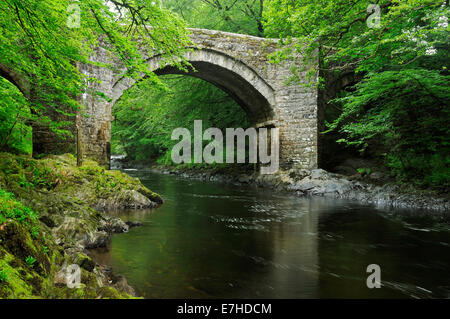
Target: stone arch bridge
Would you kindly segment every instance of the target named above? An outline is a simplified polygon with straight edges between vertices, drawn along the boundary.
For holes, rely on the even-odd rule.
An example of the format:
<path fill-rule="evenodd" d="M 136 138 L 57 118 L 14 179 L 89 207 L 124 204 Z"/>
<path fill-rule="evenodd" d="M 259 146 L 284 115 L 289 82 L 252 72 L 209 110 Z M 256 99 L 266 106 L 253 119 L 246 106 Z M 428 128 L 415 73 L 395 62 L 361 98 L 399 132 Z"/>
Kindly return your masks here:
<path fill-rule="evenodd" d="M 294 167 L 311 169 L 318 167 L 319 128 L 320 124 L 318 103 L 319 95 L 317 89 L 304 87 L 296 84 L 287 86 L 285 82 L 291 74 L 290 68 L 292 63 L 270 64 L 267 57 L 277 49 L 278 40 L 261 38 L 245 35 L 202 29 L 191 29 L 192 33 L 191 38 L 197 47 L 186 53 L 186 58 L 196 70 L 186 73 L 173 67 L 160 67 L 160 56 L 148 57 L 148 63 L 157 75 L 172 74 L 184 74 L 204 79 L 225 91 L 242 107 L 255 127 L 278 127 L 280 134 L 280 165 L 285 168 Z M 113 119 L 111 111 L 114 104 L 126 90 L 132 87 L 135 82 L 128 78 L 122 78 L 113 70 L 90 65 L 82 65 L 81 70 L 101 81 L 89 84 L 93 92 L 100 91 L 110 97 L 110 101 L 91 95 L 85 94 L 82 98 L 85 116 L 81 117 L 80 124 L 84 156 L 98 161 L 104 165 L 109 165 L 110 157 L 111 123 Z M 60 141 L 45 128 L 33 127 L 33 147 L 35 153 L 59 153 L 74 150 L 75 141 Z M 92 60 L 98 62 L 114 63 L 106 49 L 100 47 L 95 49 Z"/>

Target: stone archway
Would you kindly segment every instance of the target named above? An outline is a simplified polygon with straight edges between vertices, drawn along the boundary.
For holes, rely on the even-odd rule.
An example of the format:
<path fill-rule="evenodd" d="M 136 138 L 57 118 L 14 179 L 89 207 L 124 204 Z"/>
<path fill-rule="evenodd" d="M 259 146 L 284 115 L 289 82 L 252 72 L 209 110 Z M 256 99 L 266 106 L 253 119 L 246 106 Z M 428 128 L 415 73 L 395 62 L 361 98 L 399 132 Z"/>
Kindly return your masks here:
<path fill-rule="evenodd" d="M 285 168 L 295 167 L 312 169 L 318 167 L 318 135 L 319 129 L 318 90 L 312 87 L 306 88 L 297 84 L 288 86 L 285 82 L 291 74 L 290 68 L 294 61 L 281 64 L 273 64 L 269 62 L 269 55 L 278 49 L 278 40 L 261 38 L 218 31 L 199 29 L 191 29 L 191 37 L 196 47 L 186 53 L 186 59 L 192 63 L 196 71 L 189 71 L 187 75 L 198 77 L 210 82 L 230 94 L 243 108 L 247 113 L 251 122 L 257 127 L 277 127 L 280 131 L 280 165 Z M 113 60 L 106 49 L 98 47 L 91 58 L 93 62 L 113 64 L 115 68 L 104 68 L 92 65 L 81 65 L 81 71 L 96 78 L 100 82 L 88 83 L 92 92 L 102 92 L 112 99 L 106 100 L 87 93 L 81 98 L 85 114 L 81 122 L 84 156 L 97 160 L 104 165 L 109 165 L 112 114 L 111 109 L 115 102 L 122 96 L 123 92 L 133 86 L 134 82 L 128 78 L 123 78 L 118 74 L 124 74 L 120 63 Z M 147 57 L 151 68 L 157 74 L 185 73 L 172 67 L 161 67 L 159 56 Z M 54 149 L 52 140 L 36 141 L 39 150 Z"/>
<path fill-rule="evenodd" d="M 160 67 L 160 56 L 156 56 L 148 59 L 148 63 L 152 71 L 158 75 L 179 74 L 196 77 L 211 83 L 229 94 L 244 110 L 247 114 L 251 123 L 256 125 L 270 120 L 274 118 L 275 95 L 273 88 L 252 69 L 243 63 L 234 59 L 226 54 L 212 50 L 194 50 L 185 54 L 186 60 L 190 62 L 193 67 L 187 72 L 182 71 L 175 67 L 170 66 Z M 118 99 L 120 99 L 124 92 L 132 87 L 135 83 L 133 79 L 121 77 L 112 85 L 112 104 L 114 105 Z"/>

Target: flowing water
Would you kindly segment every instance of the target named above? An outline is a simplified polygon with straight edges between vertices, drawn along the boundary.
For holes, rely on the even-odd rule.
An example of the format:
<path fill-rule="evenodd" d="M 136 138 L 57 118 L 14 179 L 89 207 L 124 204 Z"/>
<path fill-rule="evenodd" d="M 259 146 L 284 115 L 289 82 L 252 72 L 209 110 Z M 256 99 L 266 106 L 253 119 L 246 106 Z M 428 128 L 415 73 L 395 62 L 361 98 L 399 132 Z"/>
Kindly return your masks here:
<path fill-rule="evenodd" d="M 382 211 L 355 203 L 321 198 L 305 198 L 261 189 L 204 182 L 143 171 L 126 171 L 131 175 L 139 177 L 144 184 L 165 198 L 165 204 L 155 210 L 113 212 L 123 219 L 142 222 L 144 226 L 133 228 L 126 234 L 114 235 L 108 248 L 92 252 L 97 262 L 110 265 L 116 273 L 123 274 L 139 295 L 149 298 L 434 298 L 450 298 L 450 229 L 447 217 L 428 217 L 420 212 Z M 369 275 L 366 271 L 369 264 L 378 264 L 381 268 L 381 289 L 368 289 L 366 282 Z"/>

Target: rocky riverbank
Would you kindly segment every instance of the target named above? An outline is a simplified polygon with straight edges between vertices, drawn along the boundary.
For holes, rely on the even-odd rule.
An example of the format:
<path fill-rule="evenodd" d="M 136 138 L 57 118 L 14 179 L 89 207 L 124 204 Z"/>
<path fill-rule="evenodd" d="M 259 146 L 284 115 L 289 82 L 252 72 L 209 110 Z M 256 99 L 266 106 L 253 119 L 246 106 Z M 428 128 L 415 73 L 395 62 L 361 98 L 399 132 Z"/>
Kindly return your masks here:
<path fill-rule="evenodd" d="M 52 156 L 38 161 L 25 156 L 17 156 L 6 153 L 0 153 L 0 252 L 0 298 L 128 298 L 134 296 L 134 292 L 123 277 L 114 274 L 110 269 L 96 264 L 89 256 L 89 249 L 106 246 L 112 234 L 127 232 L 130 226 L 117 217 L 108 216 L 106 211 L 110 209 L 138 208 L 155 208 L 163 203 L 162 197 L 148 189 L 138 180 L 118 171 L 108 171 L 89 160 L 80 168 L 76 168 L 76 160 L 72 155 Z M 75 289 L 67 287 L 66 273 L 68 265 L 78 265 L 81 270 L 81 284 Z"/>
<path fill-rule="evenodd" d="M 280 170 L 276 175 L 262 175 L 257 172 L 246 169 L 238 169 L 234 168 L 228 169 L 220 168 L 200 169 L 181 167 L 168 167 L 160 165 L 154 165 L 127 162 L 125 158 L 121 158 L 114 164 L 124 168 L 131 167 L 154 170 L 166 174 L 171 174 L 207 181 L 230 183 L 237 185 L 253 185 L 259 187 L 269 188 L 279 191 L 290 192 L 300 196 L 319 196 L 350 200 L 365 204 L 371 204 L 378 208 L 388 209 L 392 208 L 399 209 L 409 209 L 440 212 L 450 211 L 450 196 L 446 194 L 438 194 L 432 191 L 418 190 L 411 187 L 401 186 L 385 180 L 378 172 L 370 174 L 352 174 L 351 176 L 333 173 L 320 169 L 311 170 L 297 169 L 292 169 L 285 171 Z"/>

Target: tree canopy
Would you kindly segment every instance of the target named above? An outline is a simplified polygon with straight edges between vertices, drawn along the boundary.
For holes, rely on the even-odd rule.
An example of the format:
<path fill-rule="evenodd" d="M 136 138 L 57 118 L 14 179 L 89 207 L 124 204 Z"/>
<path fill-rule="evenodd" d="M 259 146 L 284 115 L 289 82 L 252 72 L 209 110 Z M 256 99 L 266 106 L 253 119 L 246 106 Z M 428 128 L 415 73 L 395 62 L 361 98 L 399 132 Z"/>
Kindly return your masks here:
<path fill-rule="evenodd" d="M 150 81 L 143 81 L 128 91 L 114 107 L 113 112 L 116 120 L 113 124 L 113 153 L 127 153 L 130 158 L 145 161 L 156 160 L 164 164 L 171 164 L 171 148 L 180 141 L 171 140 L 172 131 L 180 127 L 189 129 L 193 138 L 193 126 L 194 120 L 203 120 L 203 128 L 216 127 L 223 130 L 228 127 L 249 127 L 247 116 L 231 97 L 213 85 L 200 79 L 178 75 L 168 75 L 161 78 L 167 89 L 156 88 Z"/>
<path fill-rule="evenodd" d="M 295 78 L 307 71 L 310 75 L 321 74 L 320 84 L 324 90 L 328 89 L 326 82 L 331 78 L 338 78 L 350 72 L 356 74 L 354 83 L 337 92 L 328 105 L 328 132 L 339 132 L 338 141 L 383 160 L 390 167 L 397 178 L 427 186 L 448 186 L 450 181 L 449 118 L 450 93 L 448 65 L 449 61 L 448 23 L 449 9 L 448 1 L 424 0 L 379 0 L 374 5 L 372 1 L 332 0 L 310 1 L 268 0 L 264 13 L 266 35 L 282 38 L 284 43 L 293 43 L 294 50 L 282 50 L 273 56 L 275 62 L 291 57 L 294 52 L 302 54 L 305 62 L 320 57 L 319 68 L 298 67 Z"/>
<path fill-rule="evenodd" d="M 166 0 L 162 3 L 165 7 L 175 12 L 187 22 L 190 27 L 218 30 L 260 36 L 264 36 L 263 16 L 264 4 L 264 0 Z"/>
<path fill-rule="evenodd" d="M 123 63 L 127 71 L 125 75 L 136 78 L 153 75 L 144 61 L 142 53 L 152 52 L 161 54 L 165 62 L 182 67 L 180 58 L 190 41 L 183 21 L 170 11 L 163 8 L 155 1 L 151 2 L 143 0 L 85 0 L 77 2 L 66 0 L 5 0 L 0 3 L 0 75 L 10 80 L 19 87 L 28 100 L 28 105 L 32 110 L 29 120 L 38 121 L 60 133 L 68 133 L 57 130 L 65 123 L 55 123 L 47 116 L 49 109 L 64 113 L 73 114 L 80 106 L 77 97 L 87 90 L 87 82 L 97 80 L 81 73 L 77 67 L 79 63 L 98 64 L 88 59 L 93 47 L 98 46 L 99 42 Z M 13 80 L 20 78 L 21 82 Z"/>

